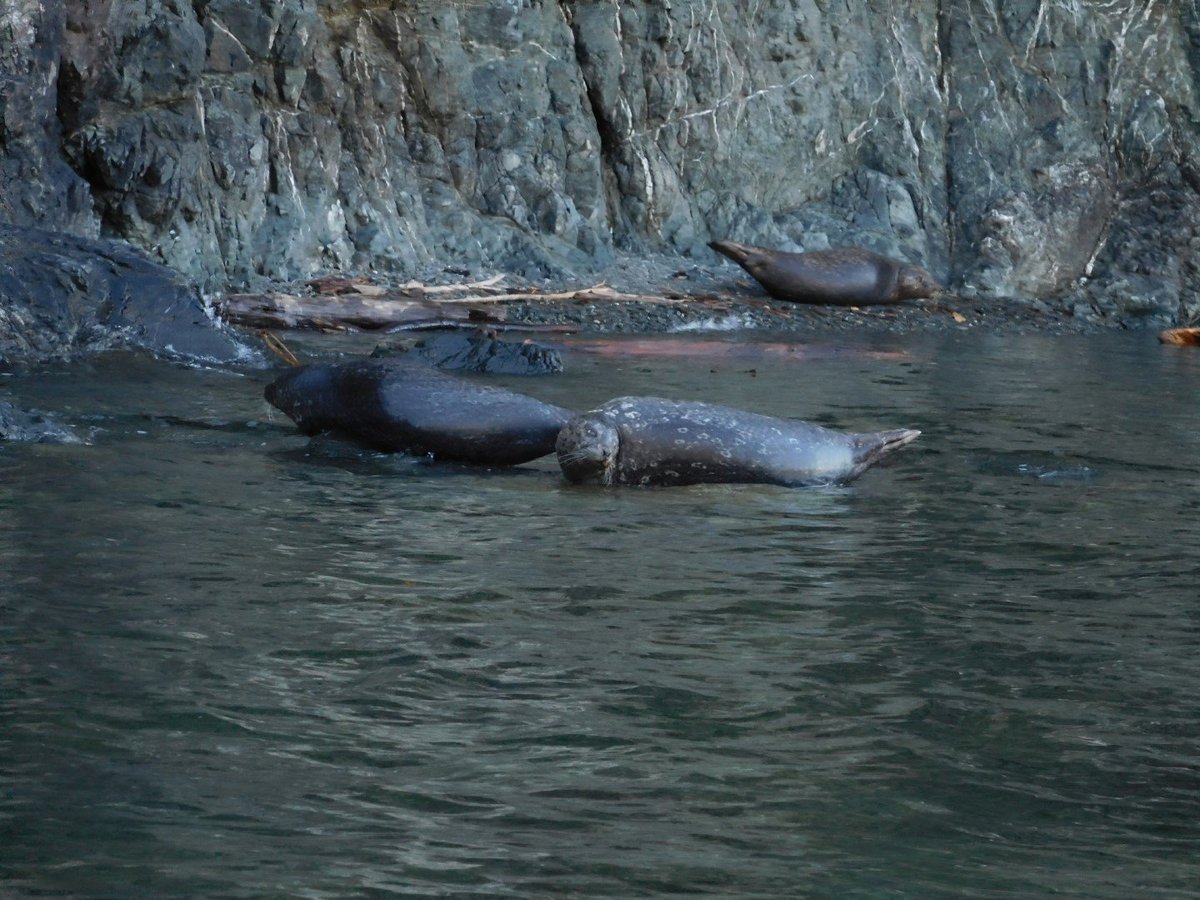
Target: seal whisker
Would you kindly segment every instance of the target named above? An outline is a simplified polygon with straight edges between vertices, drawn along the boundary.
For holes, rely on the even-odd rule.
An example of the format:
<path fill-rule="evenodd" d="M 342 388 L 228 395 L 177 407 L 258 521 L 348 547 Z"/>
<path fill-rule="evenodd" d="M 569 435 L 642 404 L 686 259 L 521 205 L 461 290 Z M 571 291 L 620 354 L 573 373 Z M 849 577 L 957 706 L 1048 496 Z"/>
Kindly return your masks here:
<path fill-rule="evenodd" d="M 581 448 L 573 451 L 560 452 L 559 457 L 560 461 L 569 463 L 589 459 L 595 458 L 595 452 L 587 448 Z"/>

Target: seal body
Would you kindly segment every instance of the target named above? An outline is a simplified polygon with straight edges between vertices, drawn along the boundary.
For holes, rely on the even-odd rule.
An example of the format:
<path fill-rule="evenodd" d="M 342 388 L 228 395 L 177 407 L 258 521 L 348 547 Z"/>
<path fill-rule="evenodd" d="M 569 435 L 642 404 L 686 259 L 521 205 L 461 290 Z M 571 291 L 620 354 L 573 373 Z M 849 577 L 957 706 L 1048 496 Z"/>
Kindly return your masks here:
<path fill-rule="evenodd" d="M 572 482 L 611 485 L 679 485 L 705 483 L 765 483 L 789 486 L 814 486 L 851 480 L 892 450 L 914 441 L 920 432 L 912 429 L 848 434 L 801 421 L 781 419 L 712 404 L 647 397 L 622 397 L 571 419 L 559 433 L 555 451 L 565 476 Z"/>
<path fill-rule="evenodd" d="M 439 459 L 490 465 L 509 465 L 528 461 L 553 452 L 558 431 L 572 413 L 507 389 L 465 381 L 412 361 L 393 359 L 367 359 L 343 364 L 319 364 L 293 368 L 265 388 L 265 398 L 295 422 L 301 432 L 310 435 L 325 431 L 342 434 L 381 450 L 431 455 Z"/>
<path fill-rule="evenodd" d="M 726 241 L 712 241 L 708 246 L 740 265 L 776 299 L 800 303 L 847 305 L 865 305 L 898 303 L 908 299 L 929 298 L 945 290 L 925 269 L 860 248 L 843 248 L 802 253 L 791 253 Z"/>

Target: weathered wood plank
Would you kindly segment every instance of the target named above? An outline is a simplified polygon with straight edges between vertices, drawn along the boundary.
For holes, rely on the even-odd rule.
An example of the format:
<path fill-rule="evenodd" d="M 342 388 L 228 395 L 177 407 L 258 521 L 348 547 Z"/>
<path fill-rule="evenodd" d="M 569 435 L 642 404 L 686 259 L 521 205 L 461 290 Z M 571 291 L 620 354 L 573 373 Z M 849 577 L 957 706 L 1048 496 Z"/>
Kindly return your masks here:
<path fill-rule="evenodd" d="M 257 328 L 311 328 L 325 330 L 380 330 L 426 326 L 432 323 L 449 322 L 488 321 L 489 317 L 462 306 L 448 307 L 441 303 L 373 298 L 355 293 L 327 295 L 299 296 L 278 292 L 226 294 L 214 302 L 217 313 L 231 323 Z"/>
<path fill-rule="evenodd" d="M 490 292 L 501 279 L 497 277 L 469 284 L 426 287 L 415 282 L 384 290 L 352 279 L 326 278 L 309 283 L 322 292 L 308 296 L 276 292 L 226 294 L 213 301 L 218 315 L 230 323 L 257 328 L 308 328 L 326 330 L 407 330 L 504 321 L 505 313 L 501 305 L 508 302 L 583 303 L 631 302 L 660 305 L 683 305 L 695 301 L 690 297 L 621 293 L 601 283 L 585 289 L 551 293 L 531 292 Z M 472 292 L 458 298 L 444 295 L 455 291 Z"/>
<path fill-rule="evenodd" d="M 1200 327 L 1182 327 L 1163 331 L 1159 335 L 1159 342 L 1176 345 L 1200 345 Z"/>

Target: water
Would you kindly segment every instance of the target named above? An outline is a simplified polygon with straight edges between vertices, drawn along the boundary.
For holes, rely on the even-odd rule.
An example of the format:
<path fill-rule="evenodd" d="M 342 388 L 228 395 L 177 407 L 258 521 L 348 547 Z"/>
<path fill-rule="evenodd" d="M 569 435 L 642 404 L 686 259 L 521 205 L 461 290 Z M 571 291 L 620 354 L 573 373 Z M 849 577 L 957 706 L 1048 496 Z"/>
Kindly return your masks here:
<path fill-rule="evenodd" d="M 57 411 L 92 438 L 91 446 L 0 445 L 0 896 L 602 896 L 1195 896 L 1200 880 L 1200 563 L 1200 354 L 1134 334 L 1075 337 L 955 335 L 838 337 L 840 349 L 727 357 L 585 355 L 560 379 L 508 382 L 548 400 L 579 408 L 627 392 L 707 399 L 846 428 L 921 427 L 924 437 L 850 486 L 816 491 L 747 486 L 607 490 L 566 485 L 551 458 L 509 473 L 433 466 L 300 437 L 259 399 L 267 374 L 195 371 L 119 355 L 0 383 L 20 404 Z"/>

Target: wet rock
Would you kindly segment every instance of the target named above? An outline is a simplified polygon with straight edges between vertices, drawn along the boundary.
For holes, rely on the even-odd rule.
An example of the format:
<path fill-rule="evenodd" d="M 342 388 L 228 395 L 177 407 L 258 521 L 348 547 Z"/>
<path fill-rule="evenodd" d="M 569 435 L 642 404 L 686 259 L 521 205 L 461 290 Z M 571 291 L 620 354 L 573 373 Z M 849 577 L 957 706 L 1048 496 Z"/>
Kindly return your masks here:
<path fill-rule="evenodd" d="M 122 348 L 142 349 L 164 356 L 199 362 L 250 361 L 252 355 L 233 335 L 210 318 L 197 292 L 183 283 L 179 276 L 120 242 L 100 240 L 40 230 L 0 225 L 0 359 L 9 365 L 59 357 L 68 357 L 81 352 Z"/>
<path fill-rule="evenodd" d="M 529 341 L 518 342 L 501 340 L 488 333 L 437 333 L 420 339 L 411 344 L 377 348 L 371 355 L 376 358 L 400 355 L 418 358 L 437 368 L 453 371 L 463 371 L 496 375 L 543 375 L 560 373 L 564 369 L 561 355 L 557 349 Z"/>
<path fill-rule="evenodd" d="M 59 424 L 51 417 L 43 413 L 23 410 L 9 402 L 0 400 L 0 441 L 44 443 L 83 443 L 82 439 L 69 428 Z"/>

